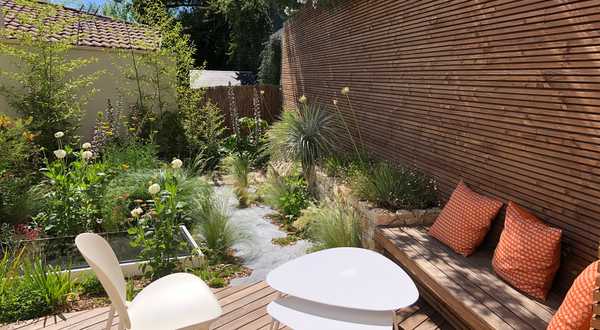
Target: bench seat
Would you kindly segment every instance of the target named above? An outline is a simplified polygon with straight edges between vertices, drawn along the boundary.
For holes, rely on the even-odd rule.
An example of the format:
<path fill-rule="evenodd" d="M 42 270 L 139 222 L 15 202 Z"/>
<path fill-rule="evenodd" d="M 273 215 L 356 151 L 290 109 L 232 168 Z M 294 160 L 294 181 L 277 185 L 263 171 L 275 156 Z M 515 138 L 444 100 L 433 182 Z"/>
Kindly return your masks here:
<path fill-rule="evenodd" d="M 485 329 L 545 329 L 561 301 L 560 296 L 553 294 L 543 303 L 530 298 L 509 286 L 494 273 L 491 266 L 492 252 L 483 250 L 468 257 L 460 256 L 429 235 L 425 227 L 403 227 L 399 228 L 377 228 L 375 235 L 376 246 L 394 259 L 410 274 L 419 288 L 421 296 L 442 313 L 452 325 L 458 328 Z"/>

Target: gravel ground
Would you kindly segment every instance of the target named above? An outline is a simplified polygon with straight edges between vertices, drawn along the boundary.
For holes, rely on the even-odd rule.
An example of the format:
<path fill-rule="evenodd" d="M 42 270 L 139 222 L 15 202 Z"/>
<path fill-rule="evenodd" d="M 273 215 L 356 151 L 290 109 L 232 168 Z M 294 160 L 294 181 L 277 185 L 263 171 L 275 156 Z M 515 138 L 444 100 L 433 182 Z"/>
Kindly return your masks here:
<path fill-rule="evenodd" d="M 236 279 L 231 282 L 232 285 L 241 285 L 264 280 L 269 271 L 286 262 L 305 254 L 310 245 L 308 241 L 303 240 L 299 241 L 292 245 L 283 247 L 272 244 L 272 238 L 286 237 L 286 233 L 282 231 L 267 219 L 266 215 L 274 212 L 271 208 L 264 206 L 255 206 L 244 209 L 237 209 L 237 201 L 230 186 L 220 186 L 215 188 L 216 194 L 229 204 L 229 210 L 233 224 L 243 232 L 244 236 L 244 241 L 235 246 L 236 251 L 236 255 L 243 259 L 243 265 L 253 270 L 252 274 L 248 277 Z"/>

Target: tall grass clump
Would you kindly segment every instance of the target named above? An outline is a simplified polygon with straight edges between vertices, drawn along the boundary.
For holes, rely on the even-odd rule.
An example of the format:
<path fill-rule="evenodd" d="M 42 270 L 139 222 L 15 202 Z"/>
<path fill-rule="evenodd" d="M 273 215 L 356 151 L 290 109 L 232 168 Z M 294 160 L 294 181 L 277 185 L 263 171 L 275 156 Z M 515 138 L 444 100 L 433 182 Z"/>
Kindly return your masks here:
<path fill-rule="evenodd" d="M 249 190 L 248 192 L 249 184 L 249 176 L 251 169 L 251 160 L 243 153 L 233 153 L 224 159 L 223 164 L 228 175 L 230 175 L 233 180 L 233 188 L 238 200 L 239 206 L 241 208 L 245 208 L 249 205 L 251 198 Z"/>
<path fill-rule="evenodd" d="M 431 208 L 438 205 L 438 201 L 436 192 L 437 188 L 435 181 L 417 170 L 403 167 L 397 168 L 385 162 L 380 162 L 369 168 L 354 172 L 350 180 L 353 191 L 361 198 L 372 202 L 379 207 L 393 210 L 406 209 L 410 210 Z"/>
<path fill-rule="evenodd" d="M 231 223 L 227 208 L 224 202 L 219 200 L 213 195 L 206 195 L 195 198 L 193 207 L 198 219 L 194 225 L 193 231 L 195 235 L 201 237 L 202 247 L 211 264 L 217 264 L 227 261 L 231 256 L 231 252 L 234 245 L 242 240 L 243 236 Z"/>
<path fill-rule="evenodd" d="M 316 166 L 330 154 L 333 149 L 333 142 L 335 138 L 334 119 L 322 106 L 315 104 L 306 104 L 306 97 L 298 109 L 291 111 L 284 111 L 279 121 L 273 124 L 267 133 L 268 141 L 268 150 L 272 159 L 276 161 L 281 160 L 301 163 L 302 169 L 302 173 L 309 187 L 309 191 L 314 195 L 316 194 L 316 175 L 315 170 Z"/>
<path fill-rule="evenodd" d="M 303 223 L 307 227 L 308 235 L 315 244 L 314 250 L 318 250 L 340 247 L 362 247 L 361 236 L 362 231 L 360 213 L 353 207 L 349 201 L 340 196 L 336 196 L 331 200 L 325 201 L 319 206 L 305 213 L 298 221 Z"/>

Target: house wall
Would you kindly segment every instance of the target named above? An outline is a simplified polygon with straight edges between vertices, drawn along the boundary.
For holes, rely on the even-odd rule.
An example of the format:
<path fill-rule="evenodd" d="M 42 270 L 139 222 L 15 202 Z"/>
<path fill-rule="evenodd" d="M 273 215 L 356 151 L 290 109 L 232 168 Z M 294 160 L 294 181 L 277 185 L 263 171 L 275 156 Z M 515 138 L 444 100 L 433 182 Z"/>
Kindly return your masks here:
<path fill-rule="evenodd" d="M 377 156 L 401 164 L 413 165 L 438 179 L 442 197 L 446 200 L 459 180 L 463 179 L 478 192 L 521 203 L 547 222 L 564 230 L 563 256 L 559 282 L 566 283 L 589 262 L 596 260 L 600 230 L 600 44 L 600 1 L 548 0 L 497 0 L 483 1 L 345 0 L 333 9 L 313 10 L 310 6 L 286 23 L 283 38 L 282 84 L 285 104 L 292 107 L 302 94 L 331 106 L 331 99 L 338 98 L 347 122 L 353 123 L 352 111 L 339 93 L 342 86 L 351 86 L 351 98 L 365 145 Z M 496 237 L 502 225 L 499 216 L 492 236 Z"/>
<path fill-rule="evenodd" d="M 133 85 L 125 80 L 123 69 L 131 65 L 131 60 L 125 57 L 114 50 L 102 48 L 81 47 L 71 49 L 70 55 L 76 58 L 96 58 L 95 62 L 84 67 L 79 72 L 86 74 L 100 71 L 104 71 L 95 82 L 93 86 L 97 91 L 83 108 L 81 126 L 79 133 L 84 140 L 90 139 L 93 134 L 94 127 L 97 117 L 97 113 L 106 109 L 108 98 L 115 107 L 120 97 L 123 97 L 123 101 L 129 103 L 135 103 L 137 96 Z M 15 58 L 0 55 L 0 69 L 5 70 L 9 70 L 15 67 Z M 0 95 L 0 113 L 5 113 L 15 117 L 15 112 L 9 105 L 7 100 L 4 96 Z M 5 79 L 0 79 L 0 84 L 7 84 L 11 83 Z M 169 101 L 174 101 L 171 97 Z"/>

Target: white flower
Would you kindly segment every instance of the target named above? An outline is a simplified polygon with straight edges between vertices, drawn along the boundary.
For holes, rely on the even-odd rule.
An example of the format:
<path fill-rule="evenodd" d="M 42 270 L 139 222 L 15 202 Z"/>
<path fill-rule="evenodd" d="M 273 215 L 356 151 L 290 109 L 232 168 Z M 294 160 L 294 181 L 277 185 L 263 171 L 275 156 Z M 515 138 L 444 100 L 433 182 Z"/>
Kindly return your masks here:
<path fill-rule="evenodd" d="M 88 143 L 85 143 L 82 145 L 82 149 L 87 150 L 91 149 L 92 147 L 91 143 L 87 142 Z"/>
<path fill-rule="evenodd" d="M 59 131 L 55 133 L 54 136 L 55 138 L 59 139 L 63 137 L 64 137 L 64 132 L 60 131 Z"/>
<path fill-rule="evenodd" d="M 82 157 L 84 160 L 88 160 L 92 158 L 93 157 L 93 153 L 92 152 L 88 150 L 89 151 L 85 151 L 82 153 Z"/>
<path fill-rule="evenodd" d="M 333 103 L 336 107 L 338 103 L 339 102 L 335 99 L 333 99 Z"/>
<path fill-rule="evenodd" d="M 154 195 L 158 194 L 161 190 L 161 188 L 159 184 L 155 183 L 148 188 L 148 192 L 152 195 Z"/>
<path fill-rule="evenodd" d="M 144 212 L 142 208 L 138 207 L 131 211 L 131 216 L 135 218 L 137 218 L 141 216 Z"/>
<path fill-rule="evenodd" d="M 303 95 L 299 98 L 299 102 L 302 104 L 306 104 L 308 100 L 306 96 L 304 95 Z"/>
<path fill-rule="evenodd" d="M 174 169 L 178 169 L 182 167 L 183 163 L 180 159 L 174 159 L 171 163 L 171 167 Z"/>
<path fill-rule="evenodd" d="M 58 149 L 53 152 L 56 157 L 56 158 L 61 159 L 65 158 L 67 154 L 65 150 L 61 149 Z"/>
<path fill-rule="evenodd" d="M 341 94 L 344 95 L 348 95 L 350 91 L 350 88 L 349 87 L 345 87 L 341 90 Z"/>
<path fill-rule="evenodd" d="M 265 94 L 265 91 L 264 90 L 260 90 L 260 94 L 263 95 Z"/>

